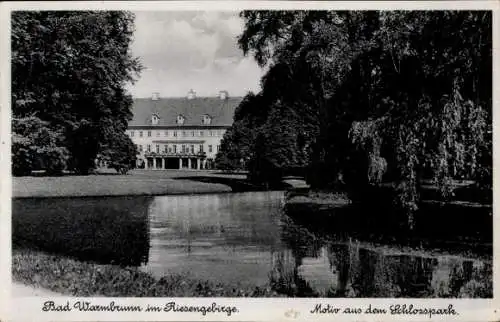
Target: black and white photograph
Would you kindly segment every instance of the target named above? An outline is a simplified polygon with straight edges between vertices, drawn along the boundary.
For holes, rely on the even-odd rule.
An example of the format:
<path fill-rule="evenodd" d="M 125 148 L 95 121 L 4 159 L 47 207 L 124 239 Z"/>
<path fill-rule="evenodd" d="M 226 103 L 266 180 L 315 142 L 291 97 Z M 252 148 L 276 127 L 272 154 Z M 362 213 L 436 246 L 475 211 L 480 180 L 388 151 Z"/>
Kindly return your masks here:
<path fill-rule="evenodd" d="M 493 299 L 494 252 L 493 241 L 493 10 L 479 8 L 463 10 L 338 10 L 333 3 L 328 10 L 295 9 L 185 10 L 106 10 L 11 10 L 10 15 L 10 132 L 9 145 L 12 185 L 11 212 L 11 297 L 212 298 L 461 299 Z"/>

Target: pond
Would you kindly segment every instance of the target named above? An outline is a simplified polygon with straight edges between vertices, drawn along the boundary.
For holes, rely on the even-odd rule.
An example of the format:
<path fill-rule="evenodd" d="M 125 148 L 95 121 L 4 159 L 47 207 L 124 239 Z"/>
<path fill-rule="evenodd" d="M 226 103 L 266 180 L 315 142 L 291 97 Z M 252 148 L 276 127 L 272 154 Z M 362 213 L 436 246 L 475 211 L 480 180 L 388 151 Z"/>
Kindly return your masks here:
<path fill-rule="evenodd" d="M 280 191 L 221 194 L 145 197 L 17 199 L 13 203 L 13 247 L 29 247 L 95 261 L 137 266 L 159 278 L 167 274 L 182 274 L 194 278 L 223 283 L 227 285 L 268 286 L 280 293 L 290 296 L 373 297 L 492 297 L 492 262 L 488 259 L 401 249 L 397 247 L 350 240 L 342 241 L 326 241 L 317 237 L 315 233 L 295 223 L 283 213 L 284 193 Z"/>

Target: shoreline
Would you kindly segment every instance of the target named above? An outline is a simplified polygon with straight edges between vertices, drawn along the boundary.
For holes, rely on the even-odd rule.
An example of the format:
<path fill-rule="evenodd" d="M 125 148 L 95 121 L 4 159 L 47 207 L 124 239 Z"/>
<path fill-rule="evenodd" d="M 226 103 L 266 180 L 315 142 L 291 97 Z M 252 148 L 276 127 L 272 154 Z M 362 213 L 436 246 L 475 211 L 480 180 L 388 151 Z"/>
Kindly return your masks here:
<path fill-rule="evenodd" d="M 219 191 L 213 190 L 215 191 L 197 192 L 180 192 L 156 193 L 143 193 L 121 194 L 98 194 L 94 195 L 90 194 L 82 195 L 58 195 L 54 196 L 48 195 L 22 196 L 12 196 L 12 199 L 20 200 L 27 199 L 70 199 L 74 198 L 83 199 L 91 198 L 94 199 L 98 198 L 131 197 L 146 197 L 169 196 L 193 196 L 200 195 L 223 194 L 228 194 L 243 193 L 239 191 L 229 191 L 223 190 Z M 259 192 L 255 190 L 245 191 L 248 192 Z M 264 191 L 276 191 L 274 190 L 261 190 Z"/>
<path fill-rule="evenodd" d="M 421 200 L 418 211 L 414 215 L 415 228 L 410 229 L 405 226 L 405 221 L 391 215 L 391 210 L 387 205 L 387 198 L 380 203 L 373 199 L 374 203 L 366 204 L 353 203 L 345 194 L 333 191 L 300 190 L 302 191 L 289 191 L 285 205 L 287 214 L 294 222 L 316 233 L 325 238 L 341 238 L 346 235 L 360 241 L 383 245 L 392 245 L 403 248 L 422 249 L 483 258 L 492 258 L 493 238 L 488 233 L 488 229 L 491 225 L 493 208 L 492 204 L 470 200 Z M 458 229 L 457 234 L 440 231 L 440 227 L 445 227 L 445 223 L 458 221 Z M 475 222 L 471 223 L 468 218 L 475 218 Z"/>
<path fill-rule="evenodd" d="M 25 249 L 12 249 L 12 275 L 11 284 L 16 287 L 18 294 L 47 293 L 55 294 L 50 296 L 103 297 L 284 297 L 271 289 L 269 285 L 256 286 L 232 285 L 200 279 L 192 278 L 179 274 L 168 274 L 161 278 L 155 278 L 152 274 L 141 271 L 138 267 L 103 264 L 78 260 L 70 257 L 38 251 Z M 23 295 L 27 296 L 41 296 L 39 295 Z"/>

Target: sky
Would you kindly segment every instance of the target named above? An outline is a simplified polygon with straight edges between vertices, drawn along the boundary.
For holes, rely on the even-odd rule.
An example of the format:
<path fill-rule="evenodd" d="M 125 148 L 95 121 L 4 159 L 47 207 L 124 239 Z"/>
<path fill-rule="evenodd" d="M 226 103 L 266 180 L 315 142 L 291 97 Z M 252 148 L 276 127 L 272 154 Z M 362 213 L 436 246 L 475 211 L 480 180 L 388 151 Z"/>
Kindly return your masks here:
<path fill-rule="evenodd" d="M 227 90 L 230 96 L 243 96 L 249 91 L 257 92 L 260 88 L 260 79 L 263 73 L 251 56 L 245 57 L 237 45 L 237 38 L 243 30 L 243 20 L 239 17 L 237 12 L 196 11 L 166 11 L 160 12 L 136 12 L 134 39 L 131 48 L 133 55 L 140 58 L 145 68 L 142 72 L 137 82 L 127 88 L 134 97 L 150 97 L 153 92 L 159 92 L 161 97 L 176 97 L 185 96 L 191 88 L 200 96 L 216 96 L 220 90 Z"/>

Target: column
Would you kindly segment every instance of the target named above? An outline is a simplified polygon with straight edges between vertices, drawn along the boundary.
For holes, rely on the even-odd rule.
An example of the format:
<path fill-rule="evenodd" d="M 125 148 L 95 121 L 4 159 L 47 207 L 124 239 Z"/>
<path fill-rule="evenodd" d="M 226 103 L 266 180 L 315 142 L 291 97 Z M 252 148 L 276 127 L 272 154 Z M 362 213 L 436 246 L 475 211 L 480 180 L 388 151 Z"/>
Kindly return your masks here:
<path fill-rule="evenodd" d="M 153 170 L 156 170 L 156 157 L 153 157 Z"/>
<path fill-rule="evenodd" d="M 148 160 L 146 157 L 144 160 L 144 169 L 147 170 L 148 168 Z"/>
<path fill-rule="evenodd" d="M 191 158 L 188 158 L 188 169 L 191 169 Z"/>
<path fill-rule="evenodd" d="M 201 159 L 197 159 L 197 169 L 200 170 L 201 166 Z"/>
<path fill-rule="evenodd" d="M 165 158 L 161 158 L 162 162 L 161 168 L 164 169 L 165 169 L 165 160 L 166 162 Z"/>
<path fill-rule="evenodd" d="M 182 158 L 179 158 L 179 169 L 182 169 Z"/>

